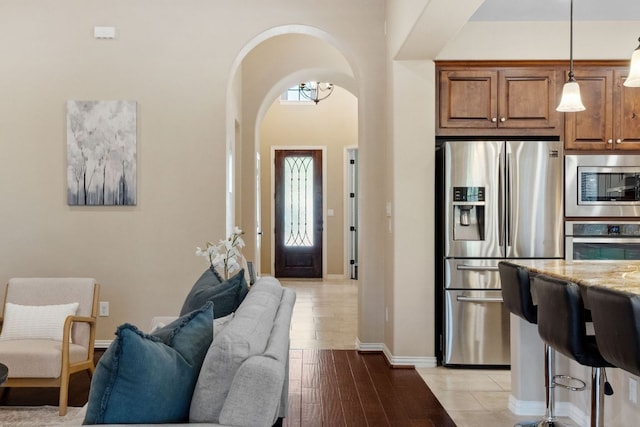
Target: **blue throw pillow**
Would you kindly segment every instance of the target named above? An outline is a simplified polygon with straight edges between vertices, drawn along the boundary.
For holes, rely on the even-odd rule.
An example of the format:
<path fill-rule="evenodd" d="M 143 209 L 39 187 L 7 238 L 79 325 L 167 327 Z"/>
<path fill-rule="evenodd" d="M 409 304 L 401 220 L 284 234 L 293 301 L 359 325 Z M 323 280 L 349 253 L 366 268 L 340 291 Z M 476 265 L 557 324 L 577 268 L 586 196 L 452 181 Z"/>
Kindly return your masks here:
<path fill-rule="evenodd" d="M 124 324 L 117 329 L 116 338 L 99 361 L 92 379 L 86 415 L 83 424 L 129 424 L 182 422 L 188 420 L 191 399 L 202 363 L 213 338 L 213 304 L 209 303 L 175 321 L 163 329 L 162 337 L 145 334 L 132 325 Z"/>
<path fill-rule="evenodd" d="M 214 318 L 224 317 L 234 312 L 243 300 L 248 291 L 248 286 L 245 279 L 244 269 L 241 269 L 237 274 L 226 280 L 217 283 L 212 273 L 205 272 L 195 284 L 187 296 L 180 313 L 181 316 L 189 312 L 197 309 L 209 301 L 214 302 Z"/>

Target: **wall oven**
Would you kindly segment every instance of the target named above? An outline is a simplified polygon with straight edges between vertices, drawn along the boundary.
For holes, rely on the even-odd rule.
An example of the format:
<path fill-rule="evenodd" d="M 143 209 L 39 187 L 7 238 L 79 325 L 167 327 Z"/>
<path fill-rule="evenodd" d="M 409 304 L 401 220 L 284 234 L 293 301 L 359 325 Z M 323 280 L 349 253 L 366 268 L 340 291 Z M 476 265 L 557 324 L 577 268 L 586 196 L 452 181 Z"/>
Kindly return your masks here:
<path fill-rule="evenodd" d="M 570 261 L 575 260 L 640 260 L 640 222 L 636 222 L 572 221 L 566 221 L 565 226 L 565 239 L 566 260 Z"/>
<path fill-rule="evenodd" d="M 618 155 L 582 154 L 582 155 L 565 155 L 565 171 L 566 175 L 565 186 L 565 217 L 633 217 L 640 216 L 640 155 Z"/>

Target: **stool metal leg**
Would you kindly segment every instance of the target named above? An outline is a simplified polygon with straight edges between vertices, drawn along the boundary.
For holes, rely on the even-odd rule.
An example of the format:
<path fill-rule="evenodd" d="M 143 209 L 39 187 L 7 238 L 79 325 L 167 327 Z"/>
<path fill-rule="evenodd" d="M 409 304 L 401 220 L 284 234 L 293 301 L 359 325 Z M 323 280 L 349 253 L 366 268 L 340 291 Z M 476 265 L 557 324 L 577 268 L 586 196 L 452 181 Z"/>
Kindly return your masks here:
<path fill-rule="evenodd" d="M 590 417 L 591 427 L 604 427 L 604 382 L 603 368 L 597 367 L 593 367 L 592 370 L 591 403 L 591 415 Z"/>
<path fill-rule="evenodd" d="M 520 422 L 514 425 L 514 427 L 568 427 L 570 426 L 557 420 L 555 414 L 555 385 L 553 379 L 555 375 L 555 353 L 553 349 L 545 343 L 544 347 L 545 359 L 544 365 L 545 381 L 545 415 L 544 420 Z"/>
<path fill-rule="evenodd" d="M 553 349 L 545 343 L 544 347 L 545 355 L 545 362 L 544 366 L 545 372 L 546 412 L 544 421 L 539 422 L 538 427 L 564 427 L 568 425 L 558 421 L 555 414 L 555 385 L 553 379 L 555 375 L 555 353 Z"/>

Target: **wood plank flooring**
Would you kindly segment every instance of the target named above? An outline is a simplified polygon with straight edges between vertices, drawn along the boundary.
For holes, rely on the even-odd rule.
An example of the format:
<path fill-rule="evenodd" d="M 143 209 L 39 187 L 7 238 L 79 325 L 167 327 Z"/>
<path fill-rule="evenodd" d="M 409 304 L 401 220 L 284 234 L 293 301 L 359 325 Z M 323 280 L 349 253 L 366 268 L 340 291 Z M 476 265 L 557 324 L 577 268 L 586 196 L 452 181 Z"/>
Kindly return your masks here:
<path fill-rule="evenodd" d="M 390 369 L 381 353 L 361 353 L 351 350 L 291 350 L 290 363 L 289 415 L 284 422 L 285 427 L 344 426 L 404 426 L 455 427 L 455 424 L 415 370 L 411 369 Z"/>
<path fill-rule="evenodd" d="M 340 350 L 296 349 L 290 351 L 289 415 L 282 424 L 286 427 L 342 426 L 447 427 L 456 427 L 454 423 L 418 374 L 414 369 L 391 369 L 387 364 L 383 355 L 379 353 L 359 353 L 353 350 Z M 4 391 L 0 398 L 0 405 L 7 406 L 58 405 L 58 390 L 53 388 L 16 388 Z M 86 372 L 72 375 L 69 400 L 70 406 L 83 406 L 87 400 L 90 381 Z M 103 350 L 96 350 L 96 361 L 102 354 Z"/>

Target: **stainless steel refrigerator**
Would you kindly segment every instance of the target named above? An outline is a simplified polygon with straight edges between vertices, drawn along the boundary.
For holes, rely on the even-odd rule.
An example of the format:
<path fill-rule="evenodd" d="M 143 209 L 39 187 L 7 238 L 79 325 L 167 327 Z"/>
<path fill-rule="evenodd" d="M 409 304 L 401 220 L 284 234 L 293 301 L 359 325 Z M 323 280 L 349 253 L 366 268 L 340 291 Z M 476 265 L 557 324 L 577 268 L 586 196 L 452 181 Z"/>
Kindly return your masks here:
<path fill-rule="evenodd" d="M 509 338 L 509 313 L 503 308 L 499 275 L 497 265 L 500 260 L 524 258 L 563 258 L 563 167 L 562 144 L 557 141 L 441 141 L 437 144 L 436 237 L 437 289 L 440 356 L 443 365 L 483 365 L 499 366 L 510 364 Z"/>

